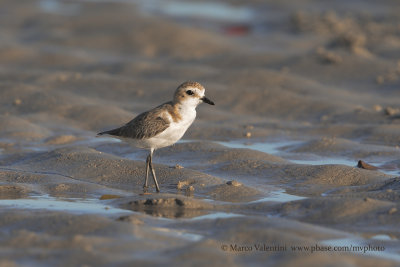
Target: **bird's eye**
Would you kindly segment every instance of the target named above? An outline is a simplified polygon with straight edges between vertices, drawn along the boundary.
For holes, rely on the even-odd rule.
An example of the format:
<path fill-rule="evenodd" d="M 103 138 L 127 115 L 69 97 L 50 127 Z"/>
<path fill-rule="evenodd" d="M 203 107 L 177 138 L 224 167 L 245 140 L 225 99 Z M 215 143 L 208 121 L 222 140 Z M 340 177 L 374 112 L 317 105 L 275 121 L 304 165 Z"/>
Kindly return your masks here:
<path fill-rule="evenodd" d="M 192 90 L 188 90 L 187 89 L 186 94 L 191 95 L 195 94 L 194 93 Z"/>

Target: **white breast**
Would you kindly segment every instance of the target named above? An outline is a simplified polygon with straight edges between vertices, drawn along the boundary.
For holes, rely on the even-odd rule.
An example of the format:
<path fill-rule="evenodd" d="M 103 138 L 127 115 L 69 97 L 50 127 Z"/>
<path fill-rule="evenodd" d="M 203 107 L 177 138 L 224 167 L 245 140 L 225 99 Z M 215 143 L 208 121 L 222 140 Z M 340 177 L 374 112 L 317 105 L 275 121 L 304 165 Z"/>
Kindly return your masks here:
<path fill-rule="evenodd" d="M 147 148 L 152 148 L 156 149 L 164 147 L 169 146 L 177 142 L 184 134 L 189 127 L 194 121 L 196 116 L 196 112 L 195 108 L 186 108 L 182 107 L 180 110 L 180 114 L 182 119 L 176 122 L 174 122 L 170 117 L 170 124 L 168 128 L 162 132 L 155 136 L 146 140 L 145 141 Z"/>

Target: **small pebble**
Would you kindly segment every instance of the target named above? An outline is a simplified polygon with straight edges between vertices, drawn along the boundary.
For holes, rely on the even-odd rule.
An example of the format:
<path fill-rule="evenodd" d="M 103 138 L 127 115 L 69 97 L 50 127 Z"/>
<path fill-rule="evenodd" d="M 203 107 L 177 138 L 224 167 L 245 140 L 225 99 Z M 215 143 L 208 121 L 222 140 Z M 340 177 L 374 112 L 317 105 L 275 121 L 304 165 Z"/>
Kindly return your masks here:
<path fill-rule="evenodd" d="M 382 106 L 378 105 L 374 105 L 373 107 L 374 111 L 379 112 L 381 112 L 383 110 Z"/>
<path fill-rule="evenodd" d="M 68 76 L 65 74 L 61 74 L 58 76 L 58 80 L 62 82 L 66 82 L 68 80 Z"/>
<path fill-rule="evenodd" d="M 179 190 L 181 190 L 183 187 L 188 185 L 188 182 L 186 181 L 178 181 L 177 188 Z"/>
<path fill-rule="evenodd" d="M 225 184 L 237 187 L 243 185 L 235 180 L 231 180 L 233 181 L 229 181 Z"/>
<path fill-rule="evenodd" d="M 184 167 L 178 164 L 177 164 L 172 168 L 178 169 L 180 169 L 184 168 Z"/>
<path fill-rule="evenodd" d="M 394 108 L 390 107 L 386 107 L 385 110 L 385 114 L 390 116 L 397 115 L 395 114 L 399 113 L 399 109 Z"/>
<path fill-rule="evenodd" d="M 250 138 L 252 136 L 251 132 L 246 132 L 245 137 Z"/>
<path fill-rule="evenodd" d="M 397 212 L 397 208 L 395 207 L 394 207 L 390 209 L 388 213 L 391 215 L 392 214 L 396 213 Z"/>
<path fill-rule="evenodd" d="M 193 186 L 190 186 L 186 188 L 185 193 L 186 196 L 192 196 L 193 193 L 195 189 Z"/>
<path fill-rule="evenodd" d="M 187 187 L 186 191 L 188 191 L 192 192 L 196 189 L 192 186 L 188 186 L 190 187 Z"/>
<path fill-rule="evenodd" d="M 14 100 L 14 105 L 16 105 L 17 106 L 22 104 L 22 100 L 18 98 Z"/>
<path fill-rule="evenodd" d="M 359 160 L 357 166 L 359 168 L 370 170 L 377 170 L 378 168 L 365 162 L 361 160 Z"/>

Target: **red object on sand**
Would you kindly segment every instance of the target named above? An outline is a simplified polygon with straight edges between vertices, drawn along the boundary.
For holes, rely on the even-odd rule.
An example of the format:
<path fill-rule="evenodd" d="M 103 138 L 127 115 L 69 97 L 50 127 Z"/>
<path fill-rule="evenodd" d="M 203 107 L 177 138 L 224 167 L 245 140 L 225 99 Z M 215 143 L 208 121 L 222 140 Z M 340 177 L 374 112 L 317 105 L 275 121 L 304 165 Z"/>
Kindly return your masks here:
<path fill-rule="evenodd" d="M 228 26 L 224 28 L 224 32 L 229 35 L 245 35 L 250 33 L 250 26 L 246 25 L 234 25 L 232 26 Z"/>

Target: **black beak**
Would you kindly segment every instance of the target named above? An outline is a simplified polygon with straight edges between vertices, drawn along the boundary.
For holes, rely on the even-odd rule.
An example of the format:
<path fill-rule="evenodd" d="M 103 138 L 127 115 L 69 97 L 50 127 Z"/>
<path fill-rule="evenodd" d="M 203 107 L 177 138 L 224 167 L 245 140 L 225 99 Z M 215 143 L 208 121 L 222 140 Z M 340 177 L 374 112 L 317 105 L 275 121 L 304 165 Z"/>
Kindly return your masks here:
<path fill-rule="evenodd" d="M 211 105 L 215 105 L 214 102 L 204 96 L 204 97 L 201 98 L 202 101 L 206 103 Z"/>

